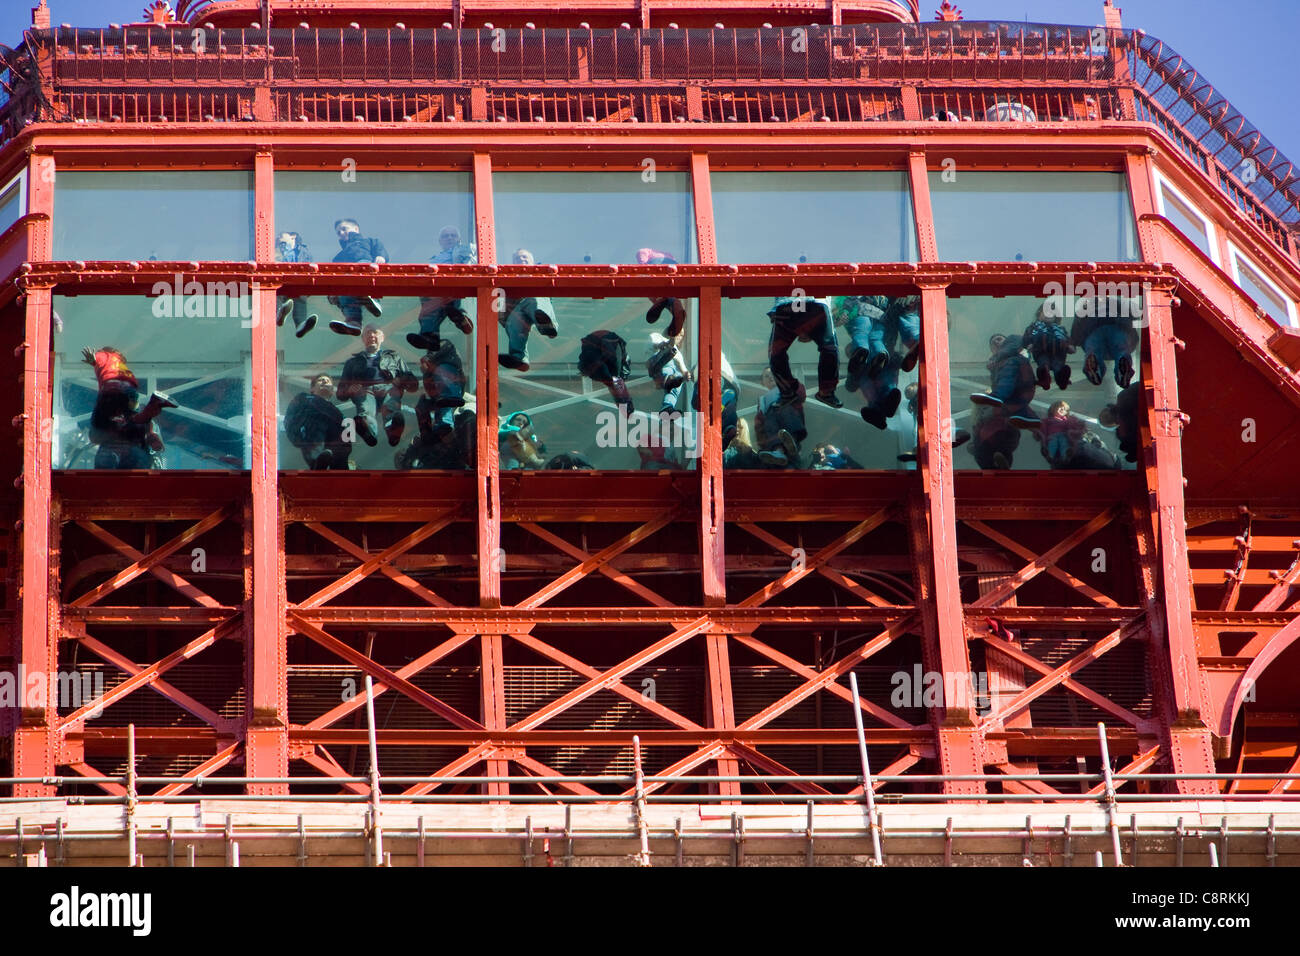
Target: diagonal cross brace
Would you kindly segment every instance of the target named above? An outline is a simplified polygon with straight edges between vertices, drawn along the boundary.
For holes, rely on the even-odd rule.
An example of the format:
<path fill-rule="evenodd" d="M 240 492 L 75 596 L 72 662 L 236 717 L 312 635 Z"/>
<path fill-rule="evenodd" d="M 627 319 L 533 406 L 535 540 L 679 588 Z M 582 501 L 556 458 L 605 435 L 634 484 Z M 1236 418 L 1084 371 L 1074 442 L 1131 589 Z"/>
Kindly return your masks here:
<path fill-rule="evenodd" d="M 604 566 L 615 557 L 649 537 L 673 521 L 678 514 L 674 511 L 656 517 L 635 529 L 627 535 L 593 555 L 520 602 L 517 607 L 530 609 L 539 607 L 583 577 Z"/>
<path fill-rule="evenodd" d="M 674 604 L 612 566 L 607 559 L 596 565 L 593 569 L 617 582 L 655 606 L 671 608 Z M 577 546 L 561 538 L 550 531 L 534 523 L 520 523 L 520 527 L 541 538 L 557 549 L 582 562 L 582 566 L 600 559 Z"/>
<path fill-rule="evenodd" d="M 601 690 L 610 689 L 632 671 L 690 639 L 710 629 L 711 623 L 709 616 L 703 616 L 677 628 L 670 634 L 589 680 L 507 728 L 510 732 L 533 729 L 563 711 Z"/>
<path fill-rule="evenodd" d="M 161 674 L 199 653 L 220 639 L 232 636 L 231 632 L 243 628 L 242 616 L 237 615 L 205 632 L 153 664 L 143 668 L 117 686 L 107 691 L 92 704 L 86 705 L 59 721 L 60 730 L 81 722 L 91 713 L 100 709 L 105 709 L 137 689 L 150 683 Z"/>
<path fill-rule="evenodd" d="M 1002 708 L 980 720 L 980 728 L 984 729 L 1021 711 L 1042 694 L 1060 685 L 1119 718 L 1129 725 L 1137 727 L 1143 723 L 1143 719 L 1087 687 L 1071 679 L 1071 675 L 1082 669 L 1127 639 L 1139 633 L 1145 625 L 1145 618 L 1141 617 L 1120 628 L 1113 631 L 1057 667 L 1053 668 L 1029 654 L 1017 645 L 991 635 L 980 635 L 989 646 L 997 649 L 1044 676 L 1020 692 Z"/>
<path fill-rule="evenodd" d="M 156 563 L 149 563 L 149 559 L 156 554 L 159 562 L 167 556 L 158 554 L 157 550 L 149 557 L 122 541 L 113 534 L 92 521 L 78 521 L 78 525 L 106 544 L 137 563 L 145 565 L 142 570 L 154 575 L 184 596 L 202 606 L 215 608 L 223 606 L 186 579 Z M 72 606 L 83 606 L 74 601 Z"/>
<path fill-rule="evenodd" d="M 890 607 L 895 606 L 868 590 L 858 582 L 827 564 L 818 564 L 816 570 L 820 574 L 849 591 L 869 604 L 879 607 Z M 781 538 L 753 523 L 741 523 L 739 527 L 770 546 L 779 553 L 787 556 L 793 553 L 793 548 Z"/>
<path fill-rule="evenodd" d="M 1118 504 L 1110 507 L 1073 532 L 1055 546 L 1037 557 L 1010 578 L 980 597 L 967 607 L 993 607 L 1000 604 L 1020 587 L 1035 577 L 1112 520 L 1117 514 Z"/>
<path fill-rule="evenodd" d="M 236 507 L 234 503 L 230 503 L 202 519 L 165 544 L 145 555 L 129 548 L 101 527 L 91 522 L 79 522 L 79 525 L 123 553 L 132 552 L 127 555 L 133 558 L 132 564 L 89 592 L 78 597 L 69 603 L 69 607 L 87 607 L 144 573 L 152 573 L 175 588 L 175 582 L 188 583 L 170 572 L 158 574 L 157 566 L 173 553 L 200 537 L 205 533 L 233 516 Z"/>
<path fill-rule="evenodd" d="M 793 568 L 776 581 L 770 583 L 738 603 L 735 607 L 755 607 L 763 604 L 809 574 L 813 573 L 837 554 L 854 543 L 891 518 L 895 510 L 893 505 L 889 505 L 856 525 L 843 535 L 819 551 L 800 568 Z"/>
<path fill-rule="evenodd" d="M 1085 595 L 1101 606 L 1118 607 L 1118 603 L 1099 590 L 1092 587 L 1054 564 L 1050 564 L 1042 569 L 1079 592 Z M 1038 556 L 1031 550 L 980 521 L 968 519 L 963 522 L 969 527 L 1010 551 L 1027 560 L 1036 561 Z"/>
<path fill-rule="evenodd" d="M 393 554 L 377 567 L 379 571 L 429 604 L 441 607 L 453 607 L 451 603 L 416 581 L 404 572 L 389 563 L 399 555 Z M 342 535 L 320 522 L 303 522 L 306 526 L 362 562 L 363 566 L 375 557 Z"/>
<path fill-rule="evenodd" d="M 397 690 L 417 703 L 463 729 L 474 730 L 486 730 L 483 725 L 398 675 L 393 671 L 302 618 L 290 610 L 288 616 L 290 625 L 300 633 L 380 681 Z"/>
<path fill-rule="evenodd" d="M 345 591 L 376 570 L 388 567 L 388 563 L 411 548 L 435 534 L 454 521 L 461 508 L 457 507 L 426 523 L 418 529 L 376 555 L 367 555 L 357 567 L 296 605 L 301 608 L 310 608 L 320 606 Z M 326 537 L 313 521 L 306 525 Z M 451 607 L 450 603 L 438 599 L 440 606 Z"/>

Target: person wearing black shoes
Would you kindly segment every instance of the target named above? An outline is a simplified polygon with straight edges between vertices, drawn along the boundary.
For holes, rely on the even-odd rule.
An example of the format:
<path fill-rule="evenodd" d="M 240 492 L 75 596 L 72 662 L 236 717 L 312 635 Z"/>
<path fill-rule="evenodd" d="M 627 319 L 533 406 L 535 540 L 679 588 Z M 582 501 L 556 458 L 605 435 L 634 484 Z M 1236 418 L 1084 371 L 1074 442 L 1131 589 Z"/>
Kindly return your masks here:
<path fill-rule="evenodd" d="M 647 372 L 656 385 L 664 391 L 660 412 L 676 411 L 682 387 L 692 376 L 678 346 L 678 342 L 659 333 L 651 332 L 646 364 Z"/>
<path fill-rule="evenodd" d="M 347 470 L 351 446 L 343 439 L 344 417 L 334 403 L 335 391 L 331 376 L 322 374 L 312 377 L 310 391 L 295 396 L 286 410 L 284 420 L 285 433 L 291 445 L 299 449 L 308 468 L 312 470 Z"/>
<path fill-rule="evenodd" d="M 440 330 L 443 323 L 449 319 L 464 335 L 471 335 L 474 330 L 472 321 L 463 308 L 460 299 L 445 297 L 420 297 L 419 332 L 406 334 L 408 343 L 419 349 L 436 351 L 440 345 Z M 436 265 L 469 264 L 477 261 L 473 246 L 463 243 L 458 227 L 449 224 L 440 230 L 439 237 L 440 250 L 430 258 L 430 263 Z"/>
<path fill-rule="evenodd" d="M 801 296 L 776 297 L 774 306 L 767 313 L 772 324 L 769 342 L 769 364 L 782 399 L 790 400 L 800 388 L 792 373 L 788 351 L 795 341 L 816 342 L 819 354 L 818 371 L 819 390 L 813 397 L 832 408 L 843 408 L 843 403 L 835 393 L 839 380 L 839 354 L 829 301 Z"/>
<path fill-rule="evenodd" d="M 1022 338 L 1022 345 L 1027 350 L 1036 367 L 1038 388 L 1048 390 L 1054 377 L 1058 388 L 1063 390 L 1068 387 L 1071 377 L 1071 369 L 1067 362 L 1067 355 L 1076 351 L 1076 347 L 1070 340 L 1070 335 L 1063 326 L 1059 315 L 1051 314 L 1055 311 L 1046 303 L 1039 307 L 1034 321 L 1026 329 Z"/>
<path fill-rule="evenodd" d="M 282 326 L 286 318 L 292 313 L 297 338 L 301 338 L 313 329 L 319 319 L 315 313 L 308 314 L 307 300 L 303 297 L 289 297 L 277 294 L 277 327 Z M 305 244 L 297 232 L 285 231 L 278 235 L 274 261 L 281 262 L 309 262 L 313 261 Z"/>
<path fill-rule="evenodd" d="M 1126 461 L 1133 462 L 1137 460 L 1140 438 L 1138 418 L 1142 387 L 1139 381 L 1130 385 L 1121 391 L 1114 402 L 1102 408 L 1098 415 L 1098 423 L 1105 428 L 1114 429 L 1119 448 Z"/>
<path fill-rule="evenodd" d="M 456 422 L 456 410 L 464 406 L 464 389 L 467 381 L 462 360 L 453 343 L 448 340 L 441 340 L 438 350 L 431 350 L 419 359 L 424 393 L 417 403 L 416 412 L 420 433 L 431 441 L 440 441 L 450 434 Z"/>
<path fill-rule="evenodd" d="M 1114 360 L 1114 379 L 1121 388 L 1126 388 L 1132 380 L 1135 370 L 1131 353 L 1137 348 L 1139 341 L 1138 331 L 1133 327 L 1133 318 L 1141 318 L 1143 306 L 1140 298 L 1115 297 L 1081 298 L 1076 305 L 1076 317 L 1071 329 L 1071 341 L 1085 352 L 1083 372 L 1091 384 L 1100 385 L 1105 378 L 1107 360 Z"/>
<path fill-rule="evenodd" d="M 390 445 L 395 447 L 400 441 L 406 421 L 401 409 L 403 394 L 417 391 L 420 383 L 394 350 L 381 348 L 386 334 L 377 325 L 369 322 L 362 331 L 363 350 L 345 361 L 338 387 L 338 400 L 354 402 L 357 434 L 370 446 L 377 445 L 377 440 L 365 409 L 366 398 L 372 395 Z"/>
<path fill-rule="evenodd" d="M 1005 412 L 1008 423 L 1013 427 L 1032 427 L 1039 419 L 1030 407 L 1037 385 L 1036 373 L 1023 351 L 1023 334 L 994 334 L 989 341 L 990 357 L 987 363 L 992 387 L 989 392 L 973 394 L 970 400 L 977 405 L 999 409 Z"/>
<path fill-rule="evenodd" d="M 530 369 L 527 345 L 531 330 L 535 327 L 540 334 L 549 338 L 557 338 L 558 330 L 554 307 L 549 297 L 534 297 L 512 298 L 508 296 L 504 299 L 504 307 L 498 321 L 506 333 L 508 341 L 508 351 L 499 353 L 499 364 L 504 367 L 526 373 Z M 535 265 L 535 258 L 528 249 L 520 248 L 513 255 L 512 262 L 516 265 Z"/>
<path fill-rule="evenodd" d="M 97 396 L 90 418 L 88 434 L 90 441 L 98 446 L 94 464 L 95 469 L 154 469 L 162 467 L 163 441 L 152 422 L 165 409 L 178 407 L 165 393 L 154 391 L 143 409 L 139 408 L 139 383 L 127 365 L 125 357 L 115 348 L 106 346 L 98 349 L 82 348 L 82 361 L 94 368 L 97 384 Z"/>
<path fill-rule="evenodd" d="M 646 314 L 646 321 L 652 324 L 658 321 L 665 310 L 670 313 L 670 323 L 664 334 L 670 339 L 678 339 L 686 319 L 686 311 L 684 303 L 676 297 L 650 297 L 651 307 Z M 677 265 L 677 260 L 667 253 L 648 247 L 644 247 L 637 250 L 637 263 L 641 265 Z"/>
<path fill-rule="evenodd" d="M 630 414 L 634 411 L 631 397 L 625 379 L 630 373 L 630 362 L 627 355 L 626 341 L 612 331 L 599 329 L 583 337 L 580 344 L 580 352 L 577 364 L 581 374 L 595 382 L 605 385 L 616 403 L 625 414 Z"/>
<path fill-rule="evenodd" d="M 380 240 L 363 236 L 355 219 L 340 219 L 334 224 L 341 251 L 332 260 L 336 263 L 370 263 L 383 264 L 388 261 L 388 252 Z M 379 303 L 371 296 L 331 296 L 327 299 L 342 312 L 344 318 L 331 320 L 330 327 L 335 333 L 358 336 L 362 333 L 361 312 L 363 308 L 377 318 L 383 313 Z"/>
<path fill-rule="evenodd" d="M 760 461 L 763 465 L 777 468 L 798 467 L 801 444 L 808 436 L 804 411 L 807 390 L 799 382 L 793 396 L 783 396 L 771 369 L 764 369 L 760 381 L 769 389 L 759 400 L 755 414 L 755 439 Z"/>

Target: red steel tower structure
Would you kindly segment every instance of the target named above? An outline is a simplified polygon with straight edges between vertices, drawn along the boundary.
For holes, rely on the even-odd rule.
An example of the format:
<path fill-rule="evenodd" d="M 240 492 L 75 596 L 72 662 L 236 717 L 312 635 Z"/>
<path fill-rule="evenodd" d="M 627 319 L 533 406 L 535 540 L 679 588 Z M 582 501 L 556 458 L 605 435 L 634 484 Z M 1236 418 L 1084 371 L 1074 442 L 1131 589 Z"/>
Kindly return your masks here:
<path fill-rule="evenodd" d="M 1100 27 L 968 22 L 947 1 L 929 23 L 914 0 L 591 0 L 541 9 L 489 0 L 218 0 L 150 5 L 141 24 L 53 28 L 43 1 L 0 73 L 0 309 L 15 453 L 2 502 L 8 556 L 0 670 L 18 676 L 1 711 L 0 773 L 12 795 L 46 808 L 74 799 L 333 794 L 393 805 L 433 796 L 444 821 L 462 804 L 669 799 L 734 812 L 748 801 L 845 807 L 864 798 L 941 800 L 949 817 L 995 803 L 1124 798 L 1281 802 L 1300 785 L 1300 331 L 1300 175 L 1273 145 L 1167 44 L 1123 25 L 1108 1 Z M 830 351 L 811 334 L 789 346 L 809 437 L 733 468 L 755 414 L 766 415 L 771 303 L 916 296 L 920 345 L 894 369 L 907 397 L 881 430 L 860 417 L 850 319 L 834 340 L 843 409 L 812 399 Z M 1069 389 L 1040 387 L 1028 407 L 1046 419 L 1065 398 L 1102 465 L 1048 463 L 1051 439 L 990 412 L 990 336 L 1020 333 L 1054 296 L 1078 323 L 1082 302 L 1140 302 L 1122 358 L 1077 341 Z M 402 428 L 385 405 L 376 430 L 320 471 L 292 426 L 291 403 L 323 373 L 345 386 L 360 340 L 330 331 L 364 309 L 412 374 Z M 145 434 L 145 458 L 131 461 L 99 434 L 113 346 L 140 396 L 112 426 Z M 637 369 L 646 337 L 680 316 L 684 394 Z M 630 352 L 629 406 L 582 363 L 595 332 L 616 332 Z M 559 332 L 535 325 L 521 369 L 502 362 L 519 300 L 546 302 Z M 340 221 L 385 244 L 382 261 L 332 261 Z M 666 451 L 635 430 L 661 402 L 685 427 Z M 456 361 L 405 343 L 440 320 Z M 458 361 L 464 400 L 444 403 L 439 376 Z M 170 400 L 150 424 L 150 390 Z M 312 257 L 285 253 L 286 232 Z"/>

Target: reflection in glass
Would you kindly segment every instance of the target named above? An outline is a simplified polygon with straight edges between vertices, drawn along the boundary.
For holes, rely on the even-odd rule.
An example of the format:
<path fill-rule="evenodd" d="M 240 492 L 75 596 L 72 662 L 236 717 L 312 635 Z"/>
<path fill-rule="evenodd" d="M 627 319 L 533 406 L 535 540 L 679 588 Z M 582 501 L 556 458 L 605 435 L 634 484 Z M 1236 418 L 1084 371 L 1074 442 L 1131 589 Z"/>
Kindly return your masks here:
<path fill-rule="evenodd" d="M 1236 261 L 1239 287 L 1249 296 L 1271 317 L 1284 328 L 1290 324 L 1290 317 L 1286 300 L 1274 290 L 1272 286 L 1252 264 L 1238 254 L 1234 253 Z"/>
<path fill-rule="evenodd" d="M 724 468 L 826 469 L 899 469 L 901 460 L 910 460 L 916 442 L 915 373 L 920 332 L 919 304 L 915 297 L 845 296 L 828 299 L 793 297 L 724 300 L 722 304 L 724 365 Z M 734 434 L 728 434 L 728 417 L 734 424 Z M 843 377 L 844 397 L 836 391 Z"/>
<path fill-rule="evenodd" d="M 951 398 L 955 428 L 967 430 L 972 438 L 954 451 L 954 467 L 991 470 L 1026 469 L 1112 470 L 1129 466 L 1136 457 L 1140 381 L 1134 378 L 1140 363 L 1140 329 L 1144 311 L 1139 288 L 1136 295 L 1032 297 L 962 297 L 949 300 Z"/>
<path fill-rule="evenodd" d="M 538 262 L 565 264 L 653 264 L 690 263 L 696 261 L 694 214 L 687 173 L 655 170 L 652 175 L 640 169 L 614 172 L 496 172 L 493 176 L 496 233 L 502 261 L 521 247 L 531 250 Z"/>
<path fill-rule="evenodd" d="M 1168 188 L 1162 185 L 1161 192 L 1164 213 L 1177 229 L 1212 261 L 1218 257 L 1214 250 L 1203 218 L 1191 207 L 1186 204 Z"/>
<path fill-rule="evenodd" d="M 646 299 L 588 299 L 515 296 L 507 293 L 506 310 L 501 314 L 499 450 L 502 469 L 557 469 L 672 470 L 693 468 L 698 452 L 696 430 L 695 347 L 694 303 L 682 300 L 663 309 L 675 315 L 663 332 L 646 327 Z M 674 336 L 669 334 L 680 315 L 680 327 Z"/>
<path fill-rule="evenodd" d="M 57 469 L 204 469 L 237 470 L 249 467 L 250 352 L 252 317 L 252 299 L 207 293 L 195 282 L 186 295 L 54 297 L 55 329 L 53 435 L 53 467 Z"/>
<path fill-rule="evenodd" d="M 23 180 L 20 174 L 0 194 L 0 233 L 6 230 L 26 213 L 23 207 Z"/>
<path fill-rule="evenodd" d="M 59 171 L 54 192 L 53 229 L 53 259 L 60 260 L 248 261 L 254 257 L 252 172 L 246 170 L 68 171 Z"/>
<path fill-rule="evenodd" d="M 730 263 L 874 262 L 917 261 L 916 235 L 908 177 L 904 171 L 713 172 L 711 180 L 719 262 Z"/>
<path fill-rule="evenodd" d="M 440 338 L 435 349 L 416 349 L 400 333 L 415 322 L 422 307 L 419 300 L 408 297 L 384 298 L 382 318 L 369 317 L 356 338 L 317 334 L 297 340 L 286 327 L 280 333 L 280 407 L 283 412 L 279 467 L 284 470 L 409 469 L 465 470 L 475 465 L 473 336 L 448 335 Z M 316 298 L 302 299 L 304 309 L 315 312 Z M 474 310 L 474 300 L 465 300 L 465 309 Z"/>
<path fill-rule="evenodd" d="M 281 170 L 275 176 L 275 212 L 278 231 L 297 235 L 299 245 L 309 250 L 308 257 L 281 260 L 365 264 L 401 263 L 463 264 L 477 262 L 474 238 L 472 179 L 469 172 L 442 171 L 434 172 L 360 170 L 337 172 Z M 436 338 L 446 318 L 464 332 L 473 326 L 458 300 L 430 297 L 424 298 L 405 335 L 421 351 L 436 347 Z M 366 296 L 331 296 L 324 312 L 319 313 L 336 333 L 358 336 L 364 322 L 385 316 L 382 300 Z"/>
<path fill-rule="evenodd" d="M 940 261 L 949 262 L 976 261 L 1113 262 L 1137 261 L 1138 256 L 1134 220 L 1124 175 L 1104 172 L 993 172 L 937 170 L 928 173 Z"/>

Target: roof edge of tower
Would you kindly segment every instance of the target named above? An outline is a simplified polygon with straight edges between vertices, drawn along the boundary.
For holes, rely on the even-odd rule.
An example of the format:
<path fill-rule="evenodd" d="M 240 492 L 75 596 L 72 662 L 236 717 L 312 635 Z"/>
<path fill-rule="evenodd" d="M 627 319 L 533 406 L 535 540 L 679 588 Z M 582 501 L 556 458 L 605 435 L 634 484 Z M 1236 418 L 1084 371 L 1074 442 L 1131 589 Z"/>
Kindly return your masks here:
<path fill-rule="evenodd" d="M 379 4 L 359 0 L 343 3 L 332 0 L 179 0 L 175 14 L 177 21 L 233 28 L 262 25 L 268 6 L 272 27 L 294 27 L 301 23 L 320 28 L 360 27 L 383 28 L 401 24 L 410 28 L 452 27 L 479 28 L 486 26 L 556 28 L 587 26 L 595 28 L 708 28 L 719 24 L 728 27 L 790 26 L 803 24 L 916 23 L 920 21 L 919 0 L 788 0 L 779 3 L 757 0 L 578 0 L 561 8 L 540 8 L 524 3 L 499 0 L 396 0 Z"/>

